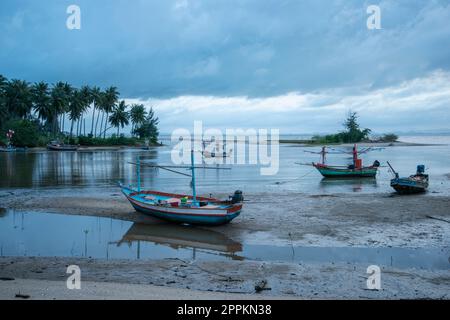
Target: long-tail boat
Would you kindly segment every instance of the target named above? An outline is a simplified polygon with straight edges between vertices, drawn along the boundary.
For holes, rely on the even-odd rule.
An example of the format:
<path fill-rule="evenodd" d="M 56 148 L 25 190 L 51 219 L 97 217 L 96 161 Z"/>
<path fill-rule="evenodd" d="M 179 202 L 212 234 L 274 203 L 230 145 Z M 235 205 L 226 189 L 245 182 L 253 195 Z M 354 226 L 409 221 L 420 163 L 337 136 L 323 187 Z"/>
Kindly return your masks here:
<path fill-rule="evenodd" d="M 394 169 L 389 162 L 387 162 L 393 173 L 395 177 L 390 181 L 390 185 L 397 193 L 402 194 L 408 194 L 421 193 L 426 192 L 429 185 L 429 178 L 428 174 L 425 174 L 425 165 L 418 165 L 417 167 L 416 174 L 412 175 L 408 177 L 399 177 L 399 175 Z"/>
<path fill-rule="evenodd" d="M 380 166 L 380 161 L 375 160 L 373 164 L 369 166 L 363 166 L 362 159 L 358 159 L 358 154 L 366 153 L 374 148 L 367 148 L 359 152 L 358 152 L 356 143 L 352 149 L 352 164 L 346 166 L 332 165 L 326 165 L 326 155 L 328 152 L 324 146 L 319 153 L 322 159 L 321 163 L 317 163 L 313 162 L 312 165 L 326 178 L 351 178 L 376 177 L 377 171 Z"/>
<path fill-rule="evenodd" d="M 78 148 L 78 146 L 72 145 L 62 144 L 56 141 L 52 141 L 47 145 L 47 149 L 53 151 L 76 151 Z"/>
<path fill-rule="evenodd" d="M 221 200 L 209 197 L 199 197 L 196 195 L 195 174 L 195 168 L 220 170 L 228 168 L 218 168 L 196 167 L 194 164 L 194 152 L 191 150 L 191 166 L 174 166 L 143 164 L 137 159 L 136 167 L 137 183 L 137 189 L 130 187 L 124 187 L 121 183 L 122 191 L 131 204 L 137 211 L 162 219 L 172 222 L 203 225 L 221 225 L 229 222 L 241 214 L 243 203 L 242 191 L 237 190 L 228 200 Z M 140 185 L 140 169 L 141 165 L 165 170 L 186 176 L 191 177 L 192 195 L 169 193 L 157 191 L 142 191 Z M 191 175 L 174 170 L 174 169 L 186 168 L 191 170 Z"/>

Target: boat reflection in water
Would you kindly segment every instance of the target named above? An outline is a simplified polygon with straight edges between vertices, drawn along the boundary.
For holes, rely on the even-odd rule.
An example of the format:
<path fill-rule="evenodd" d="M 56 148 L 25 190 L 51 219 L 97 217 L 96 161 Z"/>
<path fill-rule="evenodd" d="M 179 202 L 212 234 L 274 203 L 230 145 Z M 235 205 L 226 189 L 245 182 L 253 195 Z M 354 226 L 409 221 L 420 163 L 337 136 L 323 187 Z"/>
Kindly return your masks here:
<path fill-rule="evenodd" d="M 137 242 L 138 252 L 138 259 L 140 255 L 140 241 L 150 242 L 156 244 L 166 245 L 174 249 L 180 249 L 193 248 L 193 260 L 198 249 L 203 253 L 207 253 L 227 257 L 237 261 L 245 259 L 235 253 L 242 252 L 242 244 L 231 239 L 219 232 L 200 228 L 186 225 L 177 225 L 165 223 L 157 224 L 134 223 L 117 244 L 119 246 L 124 243 L 126 243 L 131 246 L 132 242 Z"/>
<path fill-rule="evenodd" d="M 369 191 L 378 188 L 377 180 L 374 178 L 361 178 L 357 179 L 335 178 L 323 178 L 320 182 L 320 189 L 324 190 L 328 188 L 332 188 L 336 192 L 346 192 L 350 191 L 355 192 Z M 342 191 L 337 190 L 338 188 L 342 188 Z"/>

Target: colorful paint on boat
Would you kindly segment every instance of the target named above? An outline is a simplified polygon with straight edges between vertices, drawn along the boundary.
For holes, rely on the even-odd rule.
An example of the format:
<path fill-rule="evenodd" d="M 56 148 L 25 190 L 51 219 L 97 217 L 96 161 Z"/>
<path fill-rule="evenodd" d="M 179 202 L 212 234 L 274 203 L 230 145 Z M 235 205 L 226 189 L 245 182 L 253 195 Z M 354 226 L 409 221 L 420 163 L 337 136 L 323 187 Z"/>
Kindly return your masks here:
<path fill-rule="evenodd" d="M 242 195 L 242 191 L 237 190 L 229 200 L 222 201 L 214 198 L 197 197 L 196 192 L 195 174 L 194 155 L 194 151 L 191 151 L 191 166 L 168 166 L 149 164 L 142 164 L 138 156 L 136 164 L 137 190 L 130 187 L 125 187 L 120 183 L 123 193 L 136 211 L 158 218 L 173 222 L 197 225 L 219 225 L 227 223 L 240 215 L 244 200 Z M 179 194 L 156 191 L 141 191 L 140 182 L 140 165 L 167 170 L 171 172 L 191 177 L 192 195 Z M 191 175 L 173 169 L 183 168 L 191 170 Z M 210 169 L 219 170 L 220 168 L 214 168 L 200 167 L 203 169 Z"/>
<path fill-rule="evenodd" d="M 391 180 L 390 185 L 397 193 L 402 194 L 410 194 L 421 193 L 426 192 L 429 185 L 429 176 L 423 172 L 425 171 L 425 165 L 418 165 L 417 168 L 416 174 L 408 177 L 399 177 L 399 175 L 388 162 L 388 164 L 393 172 L 395 176 L 395 178 Z"/>
<path fill-rule="evenodd" d="M 321 163 L 311 163 L 325 178 L 375 178 L 380 165 L 379 161 L 375 160 L 373 164 L 369 166 L 364 167 L 362 164 L 362 160 L 358 158 L 358 154 L 364 153 L 374 149 L 372 148 L 367 148 L 359 152 L 358 152 L 356 144 L 355 144 L 352 149 L 351 153 L 353 157 L 353 163 L 347 166 L 339 166 L 333 165 L 333 166 L 325 164 L 326 154 L 329 153 L 326 149 L 326 147 L 322 147 L 322 150 L 319 152 L 311 152 L 320 154 L 322 159 Z M 348 152 L 340 152 L 343 153 L 350 153 Z"/>
<path fill-rule="evenodd" d="M 154 217 L 173 222 L 201 225 L 219 225 L 228 223 L 241 214 L 242 207 L 242 203 L 234 203 L 231 201 L 222 201 L 213 198 L 197 197 L 195 201 L 192 196 L 188 195 L 167 193 L 155 191 L 136 191 L 126 187 L 122 187 L 122 191 L 135 210 L 142 213 L 150 215 Z"/>
<path fill-rule="evenodd" d="M 351 178 L 358 177 L 356 178 L 368 177 L 372 177 L 370 178 L 376 177 L 378 166 L 363 167 L 359 168 L 337 167 L 325 165 L 318 163 L 313 163 L 313 165 L 324 177 L 329 178 Z"/>

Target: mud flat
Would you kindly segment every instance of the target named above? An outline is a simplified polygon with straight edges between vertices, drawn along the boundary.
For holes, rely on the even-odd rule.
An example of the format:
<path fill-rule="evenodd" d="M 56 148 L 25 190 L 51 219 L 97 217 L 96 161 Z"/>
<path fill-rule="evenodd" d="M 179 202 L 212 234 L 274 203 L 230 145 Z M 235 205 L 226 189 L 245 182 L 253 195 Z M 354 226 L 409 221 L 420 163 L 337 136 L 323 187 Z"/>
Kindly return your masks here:
<path fill-rule="evenodd" d="M 413 247 L 450 247 L 450 197 L 428 194 L 416 196 L 396 196 L 391 193 L 349 195 L 345 194 L 321 194 L 311 195 L 299 193 L 276 194 L 262 193 L 246 194 L 247 203 L 242 214 L 230 224 L 212 228 L 234 240 L 254 244 L 267 244 L 309 246 Z M 136 222 L 154 223 L 156 219 L 137 213 L 120 193 L 115 189 L 91 192 L 74 189 L 68 196 L 67 191 L 49 190 L 42 192 L 38 190 L 19 190 L 3 191 L 0 195 L 1 207 L 26 212 L 32 211 L 106 217 Z"/>
<path fill-rule="evenodd" d="M 381 290 L 367 290 L 367 266 L 356 264 L 310 264 L 240 261 L 213 262 L 201 261 L 187 261 L 175 259 L 135 261 L 123 260 L 102 260 L 66 258 L 1 257 L 0 262 L 0 274 L 1 282 L 0 299 L 14 299 L 17 293 L 28 295 L 35 299 L 62 299 L 93 298 L 97 299 L 118 298 L 140 299 L 145 298 L 164 299 L 173 298 L 224 299 L 231 298 L 244 299 L 277 298 L 322 299 L 334 298 L 341 299 L 378 299 L 382 298 L 395 299 L 414 299 L 421 298 L 448 299 L 450 290 L 450 273 L 446 270 L 432 271 L 428 270 L 381 268 Z M 70 290 L 66 289 L 67 265 L 77 264 L 81 270 L 81 290 Z M 255 288 L 262 281 L 266 281 L 265 289 L 258 292 Z M 192 290 L 192 295 L 186 294 L 186 289 Z"/>

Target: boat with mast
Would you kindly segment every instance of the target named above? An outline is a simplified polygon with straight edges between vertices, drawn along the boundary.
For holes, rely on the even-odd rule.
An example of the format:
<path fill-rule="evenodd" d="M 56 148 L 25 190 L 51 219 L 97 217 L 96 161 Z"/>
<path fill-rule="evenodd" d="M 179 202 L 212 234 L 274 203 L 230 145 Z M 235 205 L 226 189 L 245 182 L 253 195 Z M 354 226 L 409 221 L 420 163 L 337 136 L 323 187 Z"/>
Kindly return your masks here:
<path fill-rule="evenodd" d="M 132 164 L 136 165 L 137 188 L 136 189 L 131 186 L 127 187 L 120 184 L 123 193 L 136 211 L 158 218 L 177 223 L 182 223 L 200 225 L 219 225 L 227 223 L 240 215 L 243 205 L 243 198 L 242 191 L 238 190 L 227 200 L 221 200 L 210 197 L 198 197 L 196 191 L 195 168 L 203 169 L 226 170 L 231 168 L 210 168 L 202 166 L 197 168 L 194 163 L 194 151 L 191 149 L 191 166 L 155 165 L 147 163 L 142 163 L 138 157 L 137 162 Z M 141 166 L 157 168 L 165 170 L 191 178 L 192 195 L 169 193 L 149 190 L 145 191 L 141 190 L 140 181 L 140 170 Z M 178 169 L 187 169 L 191 171 L 191 175 L 177 170 Z"/>
<path fill-rule="evenodd" d="M 326 164 L 326 156 L 329 152 L 326 146 L 323 146 L 320 152 L 306 151 L 311 153 L 320 154 L 321 156 L 321 162 L 317 163 L 313 162 L 312 165 L 314 167 L 326 178 L 365 178 L 369 177 L 372 178 L 376 176 L 378 168 L 380 167 L 380 162 L 376 159 L 371 166 L 363 166 L 362 159 L 360 159 L 358 155 L 366 153 L 370 151 L 375 150 L 375 148 L 369 147 L 362 150 L 358 151 L 356 143 L 352 148 L 351 152 L 345 151 L 339 151 L 333 153 L 348 153 L 352 154 L 352 163 L 346 166 L 338 165 L 330 165 Z"/>

